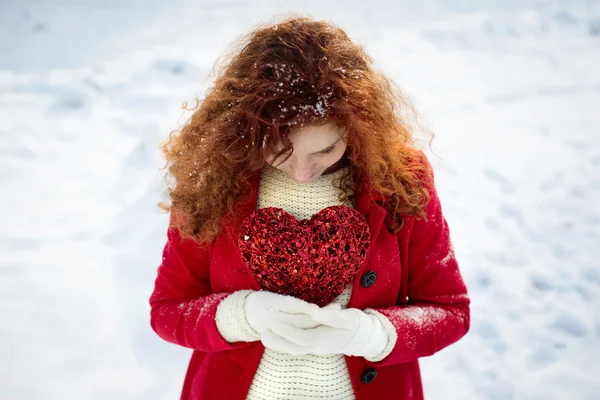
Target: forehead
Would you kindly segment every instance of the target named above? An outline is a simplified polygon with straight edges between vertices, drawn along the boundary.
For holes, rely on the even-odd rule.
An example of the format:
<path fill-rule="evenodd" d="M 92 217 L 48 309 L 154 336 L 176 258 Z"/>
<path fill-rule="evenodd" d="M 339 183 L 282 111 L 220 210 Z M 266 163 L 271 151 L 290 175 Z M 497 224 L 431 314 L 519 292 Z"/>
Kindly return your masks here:
<path fill-rule="evenodd" d="M 341 136 L 343 129 L 334 123 L 328 122 L 320 125 L 309 125 L 298 128 L 292 131 L 289 135 L 290 141 L 295 144 L 313 142 L 319 144 L 329 142 L 333 139 L 337 139 Z"/>

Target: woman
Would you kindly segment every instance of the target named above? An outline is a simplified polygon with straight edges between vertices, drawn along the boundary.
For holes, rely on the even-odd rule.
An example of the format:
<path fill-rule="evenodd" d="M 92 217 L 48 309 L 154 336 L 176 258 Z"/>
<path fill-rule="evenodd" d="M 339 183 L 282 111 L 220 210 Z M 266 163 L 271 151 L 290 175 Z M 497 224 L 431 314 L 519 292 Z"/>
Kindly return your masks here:
<path fill-rule="evenodd" d="M 367 55 L 338 28 L 328 23 L 295 17 L 276 25 L 259 28 L 250 33 L 221 72 L 185 127 L 163 145 L 173 183 L 169 190 L 171 219 L 167 240 L 151 300 L 151 326 L 164 340 L 193 349 L 181 399 L 423 399 L 418 358 L 431 355 L 461 338 L 469 329 L 469 299 L 455 257 L 434 184 L 430 164 L 414 144 L 411 127 L 401 115 L 411 108 L 380 73 L 375 72 Z"/>

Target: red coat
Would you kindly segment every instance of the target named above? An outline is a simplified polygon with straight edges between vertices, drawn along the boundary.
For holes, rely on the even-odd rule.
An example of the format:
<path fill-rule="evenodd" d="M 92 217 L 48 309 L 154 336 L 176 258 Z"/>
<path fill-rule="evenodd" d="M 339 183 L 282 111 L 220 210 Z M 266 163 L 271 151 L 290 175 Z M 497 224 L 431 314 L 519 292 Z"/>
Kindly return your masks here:
<path fill-rule="evenodd" d="M 370 200 L 367 189 L 357 195 L 356 209 L 364 214 L 371 232 L 372 242 L 365 262 L 353 283 L 353 291 L 348 306 L 361 309 L 373 308 L 387 316 L 396 328 L 398 337 L 395 348 L 388 357 L 379 362 L 370 362 L 361 357 L 345 357 L 356 398 L 384 400 L 388 399 L 421 400 L 423 395 L 418 358 L 431 355 L 455 342 L 468 332 L 470 323 L 469 298 L 453 252 L 448 229 L 435 188 L 430 188 L 431 200 L 427 207 L 427 221 L 405 215 L 403 228 L 394 235 L 387 229 L 385 221 L 386 211 L 377 202 L 384 199 L 374 191 Z M 260 290 L 260 286 L 251 274 L 242 259 L 236 241 L 239 223 L 256 208 L 259 178 L 258 172 L 253 180 L 254 190 L 240 205 L 240 220 L 228 225 L 214 242 L 202 247 L 195 241 L 181 238 L 175 229 L 170 228 L 151 301 L 151 326 L 164 340 L 194 349 L 186 376 L 181 399 L 225 399 L 230 400 L 245 399 L 264 350 L 261 341 L 229 343 L 222 338 L 216 326 L 215 315 L 218 303 L 230 293 L 242 289 Z M 375 284 L 369 285 L 374 276 L 376 272 Z"/>

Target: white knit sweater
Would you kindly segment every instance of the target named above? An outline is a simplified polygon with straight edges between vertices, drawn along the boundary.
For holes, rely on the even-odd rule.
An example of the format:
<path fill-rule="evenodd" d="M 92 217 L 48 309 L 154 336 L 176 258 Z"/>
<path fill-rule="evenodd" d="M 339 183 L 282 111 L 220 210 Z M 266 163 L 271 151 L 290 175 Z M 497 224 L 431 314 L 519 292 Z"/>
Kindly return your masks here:
<path fill-rule="evenodd" d="M 266 348 L 248 393 L 247 400 L 300 399 L 313 399 L 346 400 L 355 398 L 345 359 L 342 354 L 326 355 L 311 354 L 298 356 L 279 352 Z M 276 168 L 269 166 L 262 170 L 257 208 L 274 207 L 282 208 L 299 220 L 307 219 L 324 208 L 335 205 L 342 205 L 338 198 L 338 191 L 333 185 L 333 180 L 343 175 L 344 168 L 320 177 L 313 183 L 298 183 Z M 219 304 L 216 315 L 217 326 L 224 339 L 230 342 L 259 340 L 245 319 L 243 308 L 245 298 L 251 291 L 244 290 L 233 293 Z M 388 336 L 388 344 L 382 353 L 370 361 L 380 361 L 390 353 L 396 343 L 396 333 L 388 318 L 374 310 L 367 309 L 366 312 L 376 315 L 382 323 Z M 346 307 L 351 296 L 352 284 L 349 284 L 341 294 L 332 301 Z"/>

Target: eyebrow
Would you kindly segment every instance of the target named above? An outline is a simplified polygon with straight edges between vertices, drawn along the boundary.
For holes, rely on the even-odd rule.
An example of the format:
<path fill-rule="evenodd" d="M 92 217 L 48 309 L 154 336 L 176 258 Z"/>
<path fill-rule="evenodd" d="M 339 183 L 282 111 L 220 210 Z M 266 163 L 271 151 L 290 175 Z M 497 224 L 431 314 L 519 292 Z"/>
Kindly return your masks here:
<path fill-rule="evenodd" d="M 340 136 L 334 143 L 327 147 L 319 151 L 310 154 L 315 154 L 320 153 L 327 150 L 331 148 L 336 144 L 342 139 L 342 136 Z"/>

